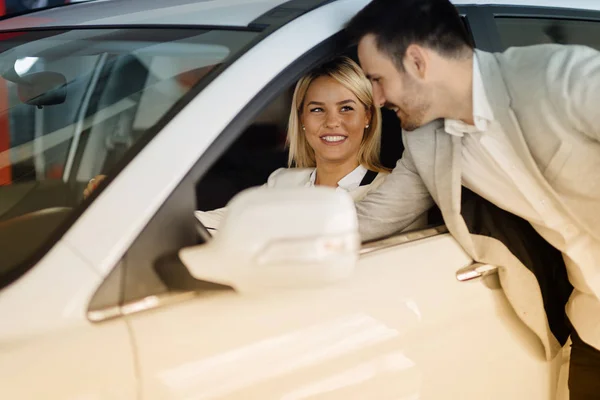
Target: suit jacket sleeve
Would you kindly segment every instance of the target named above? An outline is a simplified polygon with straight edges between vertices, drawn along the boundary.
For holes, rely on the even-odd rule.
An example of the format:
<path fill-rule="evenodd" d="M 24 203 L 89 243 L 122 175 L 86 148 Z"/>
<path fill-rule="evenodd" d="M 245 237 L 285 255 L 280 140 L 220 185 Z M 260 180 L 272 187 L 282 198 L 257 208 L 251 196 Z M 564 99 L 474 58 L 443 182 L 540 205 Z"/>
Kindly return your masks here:
<path fill-rule="evenodd" d="M 593 140 L 600 141 L 600 115 L 598 111 L 600 103 L 600 52 L 586 46 L 567 46 L 553 56 L 548 66 L 547 83 L 550 88 L 550 100 L 557 111 L 564 110 L 570 123 L 580 132 Z M 564 115 L 558 111 L 557 115 Z"/>
<path fill-rule="evenodd" d="M 402 157 L 398 162 L 392 173 L 388 175 L 378 188 L 369 192 L 361 201 L 356 203 L 360 234 L 363 241 L 379 238 L 405 229 L 420 217 L 433 205 L 433 201 L 423 181 L 417 171 L 409 151 L 405 150 Z"/>

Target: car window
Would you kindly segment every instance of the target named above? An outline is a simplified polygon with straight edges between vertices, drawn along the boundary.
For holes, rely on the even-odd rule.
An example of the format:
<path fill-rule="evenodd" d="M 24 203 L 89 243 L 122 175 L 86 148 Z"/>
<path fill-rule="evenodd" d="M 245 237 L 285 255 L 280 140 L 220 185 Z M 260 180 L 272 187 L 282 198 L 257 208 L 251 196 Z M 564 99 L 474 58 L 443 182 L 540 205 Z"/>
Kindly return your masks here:
<path fill-rule="evenodd" d="M 235 142 L 226 151 L 199 182 L 196 186 L 196 193 L 197 209 L 204 211 L 216 209 L 225 206 L 230 199 L 236 194 L 247 188 L 264 184 L 271 173 L 277 169 L 287 166 L 287 150 L 285 145 L 286 141 L 287 125 L 293 88 L 288 88 L 277 100 L 269 104 Z"/>
<path fill-rule="evenodd" d="M 571 20 L 563 19 L 512 17 L 499 17 L 495 19 L 502 44 L 505 48 L 516 46 L 526 46 L 547 43 L 572 44 L 585 45 L 600 50 L 600 22 L 594 21 Z"/>
<path fill-rule="evenodd" d="M 166 29 L 94 29 L 16 32 L 0 34 L 0 114 L 0 255 L 0 287 L 15 279 L 38 253 L 55 241 L 54 234 L 84 200 L 83 191 L 90 179 L 100 174 L 112 174 L 135 144 L 147 143 L 142 138 L 154 133 L 152 129 L 167 112 L 213 70 L 247 45 L 258 33 L 238 30 Z"/>
<path fill-rule="evenodd" d="M 211 210 L 225 206 L 234 195 L 247 188 L 264 184 L 273 171 L 287 165 L 286 132 L 293 87 L 279 88 L 281 92 L 275 99 L 260 109 L 259 113 L 243 128 L 241 133 L 199 180 L 194 183 L 195 199 L 189 199 L 190 192 L 185 191 L 185 201 L 192 200 L 193 208 L 187 213 L 181 202 L 177 201 L 176 214 L 168 218 L 168 224 L 161 218 L 159 223 L 149 224 L 126 255 L 123 303 L 128 304 L 150 297 L 189 291 L 223 290 L 217 285 L 195 280 L 180 261 L 175 251 L 163 249 L 177 238 L 185 237 L 185 228 L 177 227 L 176 221 L 180 219 L 189 222 L 195 220 L 192 210 Z M 161 237 L 160 243 L 150 244 L 149 240 L 156 234 Z M 182 245 L 172 245 L 178 249 Z"/>

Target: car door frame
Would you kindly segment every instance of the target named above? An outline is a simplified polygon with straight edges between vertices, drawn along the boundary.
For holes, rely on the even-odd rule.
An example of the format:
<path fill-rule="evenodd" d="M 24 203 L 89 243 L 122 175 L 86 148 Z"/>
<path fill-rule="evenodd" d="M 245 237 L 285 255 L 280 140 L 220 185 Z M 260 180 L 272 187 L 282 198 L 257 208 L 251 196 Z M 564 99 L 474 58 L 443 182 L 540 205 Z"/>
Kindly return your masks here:
<path fill-rule="evenodd" d="M 220 156 L 267 104 L 282 92 L 281 88 L 297 79 L 340 47 L 339 42 L 344 40 L 343 35 L 338 32 L 300 56 L 285 68 L 253 97 L 213 141 L 165 199 L 140 232 L 136 235 L 128 249 L 112 267 L 104 272 L 107 278 L 117 266 L 122 266 L 125 271 L 129 271 L 128 265 L 151 265 L 155 260 L 172 254 L 180 248 L 198 243 L 196 222 L 192 216 L 195 209 L 195 184 L 209 169 Z M 184 99 L 171 110 L 156 127 L 156 133 L 161 135 L 170 120 L 181 110 L 214 79 L 260 42 L 295 20 L 323 5 L 328 5 L 332 0 L 311 0 L 285 3 L 281 14 L 276 13 L 277 8 L 256 19 L 249 27 L 251 30 L 264 29 L 263 33 L 250 43 L 245 49 L 212 72 L 186 95 Z M 122 292 L 120 304 L 105 304 L 100 308 L 95 308 L 88 313 L 88 318 L 98 322 L 145 310 L 148 305 L 143 298 L 129 303 Z M 151 309 L 174 300 L 167 292 L 163 298 L 157 293 L 147 293 L 160 299 Z M 110 279 L 106 279 L 97 292 L 112 292 L 107 286 Z M 90 195 L 91 200 L 102 194 L 101 190 Z M 188 298 L 178 291 L 174 298 Z M 123 167 L 132 160 L 124 159 L 121 163 Z M 110 184 L 114 177 L 108 177 L 105 183 Z M 154 135 L 150 135 L 146 141 L 151 140 Z M 129 276 L 124 272 L 126 282 Z"/>
<path fill-rule="evenodd" d="M 227 289 L 203 283 L 190 284 L 191 278 L 175 255 L 179 248 L 196 245 L 201 241 L 197 232 L 197 221 L 190 217 L 195 209 L 195 185 L 262 110 L 296 80 L 327 58 L 346 51 L 350 45 L 342 30 L 299 57 L 258 93 L 217 137 L 162 204 L 133 242 L 118 264 L 123 269 L 123 292 L 128 281 L 140 278 L 131 272 L 132 268 L 149 270 L 159 259 L 173 269 L 178 269 L 177 280 L 173 282 L 154 282 L 154 290 L 149 290 L 147 294 L 130 300 L 122 291 L 119 304 L 105 305 L 101 308 L 90 309 L 89 317 L 97 322 L 161 307 L 168 304 L 189 299 L 195 296 L 197 291 Z M 485 24 L 481 22 L 481 7 L 457 6 L 460 16 L 466 18 L 467 28 L 477 47 L 486 49 L 491 47 Z M 389 247 L 391 242 L 398 246 L 420 239 L 446 233 L 445 227 L 429 228 L 419 233 L 407 235 L 396 235 L 397 239 L 379 242 L 375 247 Z M 108 279 L 99 290 L 107 292 Z M 372 242 L 368 247 L 371 252 L 375 246 Z M 151 295 L 153 300 L 147 301 Z"/>
<path fill-rule="evenodd" d="M 501 17 L 508 17 L 528 19 L 549 19 L 600 22 L 600 6 L 598 10 L 536 6 L 498 5 L 484 5 L 477 8 L 482 36 L 486 37 L 486 47 L 477 47 L 483 50 L 493 52 L 502 52 L 506 50 L 502 42 L 500 34 L 494 19 Z"/>

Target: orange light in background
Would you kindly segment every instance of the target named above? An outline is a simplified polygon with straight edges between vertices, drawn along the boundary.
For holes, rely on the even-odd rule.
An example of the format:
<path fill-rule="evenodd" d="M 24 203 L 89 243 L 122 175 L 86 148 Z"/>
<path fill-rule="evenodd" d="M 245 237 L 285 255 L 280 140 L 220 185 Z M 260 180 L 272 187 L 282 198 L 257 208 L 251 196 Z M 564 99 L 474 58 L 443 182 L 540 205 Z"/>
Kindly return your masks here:
<path fill-rule="evenodd" d="M 8 90 L 6 82 L 4 79 L 0 79 L 0 154 L 10 149 L 10 128 L 9 115 L 8 94 Z M 0 186 L 4 185 L 8 185 L 12 183 L 12 169 L 10 164 L 0 169 Z M 4 5 L 3 0 L 0 4 Z"/>
<path fill-rule="evenodd" d="M 8 121 L 8 113 L 3 113 L 0 117 L 0 154 L 10 148 L 10 135 Z M 6 83 L 3 79 L 0 79 L 0 110 L 8 110 L 8 93 Z M 0 186 L 10 184 L 12 179 L 12 173 L 10 165 L 0 169 Z M 6 11 L 5 0 L 0 0 L 0 15 L 5 15 Z"/>

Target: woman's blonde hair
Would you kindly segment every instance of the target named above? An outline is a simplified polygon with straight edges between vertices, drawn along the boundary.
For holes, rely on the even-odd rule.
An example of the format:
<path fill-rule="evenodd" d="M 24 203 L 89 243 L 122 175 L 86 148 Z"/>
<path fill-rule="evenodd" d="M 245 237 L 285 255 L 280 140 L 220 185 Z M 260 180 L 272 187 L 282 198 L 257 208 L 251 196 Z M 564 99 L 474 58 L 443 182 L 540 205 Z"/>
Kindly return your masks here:
<path fill-rule="evenodd" d="M 301 168 L 316 167 L 316 160 L 314 151 L 310 146 L 302 129 L 301 118 L 306 94 L 313 81 L 320 77 L 326 76 L 332 78 L 352 92 L 370 114 L 371 118 L 365 131 L 358 155 L 358 163 L 369 170 L 378 172 L 389 171 L 380 164 L 379 157 L 381 142 L 381 112 L 374 102 L 371 84 L 361 69 L 354 61 L 347 57 L 337 57 L 312 71 L 299 80 L 294 91 L 288 125 L 287 142 L 289 149 L 288 165 Z"/>

